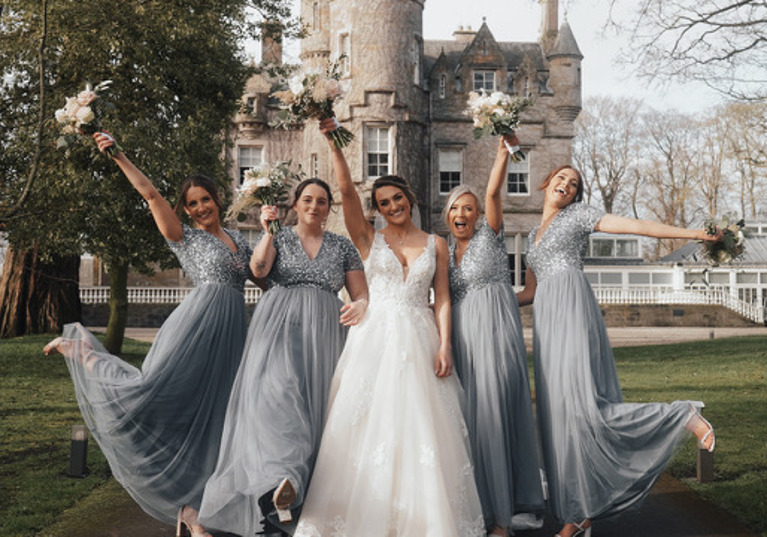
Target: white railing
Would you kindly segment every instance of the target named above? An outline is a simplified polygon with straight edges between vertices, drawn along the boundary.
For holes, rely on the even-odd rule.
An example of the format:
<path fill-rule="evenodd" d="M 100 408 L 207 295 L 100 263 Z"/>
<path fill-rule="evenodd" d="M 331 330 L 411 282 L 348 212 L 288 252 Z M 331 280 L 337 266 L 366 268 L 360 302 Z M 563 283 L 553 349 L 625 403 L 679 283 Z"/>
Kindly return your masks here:
<path fill-rule="evenodd" d="M 635 305 L 648 304 L 688 304 L 717 305 L 725 307 L 759 324 L 764 322 L 764 308 L 757 304 L 753 304 L 740 300 L 732 295 L 728 289 L 714 288 L 707 288 L 679 290 L 668 287 L 644 288 L 619 288 L 599 287 L 594 289 L 597 300 L 600 304 L 631 304 Z"/>
<path fill-rule="evenodd" d="M 128 302 L 135 304 L 178 304 L 192 291 L 192 287 L 187 288 L 179 287 L 128 287 Z M 80 287 L 80 299 L 83 304 L 102 304 L 109 302 L 110 292 L 109 287 Z M 262 292 L 261 288 L 246 286 L 244 292 L 245 300 L 246 304 L 255 304 L 261 296 Z"/>

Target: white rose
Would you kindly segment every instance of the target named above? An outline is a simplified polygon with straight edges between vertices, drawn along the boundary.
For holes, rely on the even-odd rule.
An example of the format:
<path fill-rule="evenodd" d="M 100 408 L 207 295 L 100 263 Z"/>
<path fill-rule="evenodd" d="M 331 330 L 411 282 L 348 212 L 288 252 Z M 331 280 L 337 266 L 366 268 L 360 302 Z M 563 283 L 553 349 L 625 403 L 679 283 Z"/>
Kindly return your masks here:
<path fill-rule="evenodd" d="M 341 84 L 336 80 L 332 79 L 327 81 L 326 88 L 327 95 L 329 99 L 334 100 L 342 94 L 342 89 Z"/>
<path fill-rule="evenodd" d="M 58 122 L 61 123 L 65 124 L 70 123 L 71 120 L 65 109 L 60 109 L 55 112 L 55 117 Z"/>
<path fill-rule="evenodd" d="M 289 78 L 288 84 L 290 91 L 295 94 L 299 94 L 303 91 L 304 87 L 303 82 L 303 77 L 299 75 Z"/>
<path fill-rule="evenodd" d="M 97 98 L 97 94 L 91 90 L 86 90 L 79 93 L 77 97 L 77 103 L 82 106 L 87 106 Z"/>
<path fill-rule="evenodd" d="M 268 177 L 263 177 L 256 180 L 255 179 L 255 184 L 256 188 L 259 188 L 268 187 L 271 185 L 271 181 Z"/>
<path fill-rule="evenodd" d="M 77 112 L 75 117 L 77 118 L 79 124 L 87 124 L 95 119 L 95 115 L 90 107 L 86 106 L 82 106 Z"/>

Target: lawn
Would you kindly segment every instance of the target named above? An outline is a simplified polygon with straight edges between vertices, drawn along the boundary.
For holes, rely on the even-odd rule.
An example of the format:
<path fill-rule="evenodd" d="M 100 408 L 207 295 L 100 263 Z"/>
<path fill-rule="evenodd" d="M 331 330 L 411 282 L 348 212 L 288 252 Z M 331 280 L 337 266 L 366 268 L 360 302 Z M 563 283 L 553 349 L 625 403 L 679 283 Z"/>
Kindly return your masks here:
<path fill-rule="evenodd" d="M 695 442 L 687 442 L 670 467 L 670 473 L 686 482 L 702 496 L 732 513 L 753 530 L 767 536 L 767 337 L 721 339 L 672 345 L 621 348 L 614 350 L 626 400 L 635 402 L 683 399 L 703 400 L 707 404 L 704 414 L 716 427 L 715 481 L 706 485 L 695 482 Z M 63 511 L 89 495 L 109 480 L 109 469 L 97 446 L 91 439 L 88 456 L 89 475 L 83 480 L 66 477 L 69 464 L 70 430 L 72 425 L 82 423 L 67 370 L 62 357 L 45 357 L 40 350 L 52 336 L 31 336 L 0 341 L 0 536 L 32 537 L 54 523 Z M 138 365 L 149 345 L 126 340 L 124 357 Z"/>

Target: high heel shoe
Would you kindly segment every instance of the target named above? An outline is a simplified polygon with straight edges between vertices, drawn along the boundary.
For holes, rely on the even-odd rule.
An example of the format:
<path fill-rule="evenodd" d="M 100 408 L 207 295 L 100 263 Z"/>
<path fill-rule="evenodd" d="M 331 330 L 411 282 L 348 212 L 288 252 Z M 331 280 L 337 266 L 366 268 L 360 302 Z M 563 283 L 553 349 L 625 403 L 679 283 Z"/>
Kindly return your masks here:
<path fill-rule="evenodd" d="M 202 526 L 196 523 L 190 523 L 184 519 L 183 514 L 187 506 L 183 506 L 179 508 L 177 515 L 176 537 L 213 537 L 207 532 L 202 527 Z M 203 531 L 197 531 L 201 529 Z"/>
<path fill-rule="evenodd" d="M 685 427 L 698 437 L 698 448 L 707 450 L 709 453 L 714 451 L 716 440 L 713 427 L 701 414 L 698 408 L 691 406 L 690 416 L 688 423 Z M 699 432 L 699 428 L 705 428 L 706 430 L 702 436 L 698 436 Z M 706 445 L 710 436 L 710 445 Z"/>
<path fill-rule="evenodd" d="M 296 491 L 290 479 L 286 477 L 275 490 L 272 499 L 272 501 L 277 512 L 278 518 L 281 523 L 288 523 L 292 521 L 292 514 L 290 510 L 290 505 L 295 502 L 297 495 Z"/>
<path fill-rule="evenodd" d="M 579 536 L 587 537 L 591 537 L 591 533 L 592 527 L 590 519 L 585 519 L 579 523 L 572 523 L 576 528 L 576 532 L 572 533 L 570 537 L 581 537 Z M 554 537 L 562 537 L 558 532 Z"/>
<path fill-rule="evenodd" d="M 698 414 L 698 417 L 704 424 L 708 429 L 706 433 L 699 439 L 698 444 L 699 448 L 706 449 L 710 453 L 714 451 L 716 440 L 713 427 L 702 415 Z M 706 448 L 706 442 L 709 437 L 711 437 L 711 441 L 710 445 Z"/>

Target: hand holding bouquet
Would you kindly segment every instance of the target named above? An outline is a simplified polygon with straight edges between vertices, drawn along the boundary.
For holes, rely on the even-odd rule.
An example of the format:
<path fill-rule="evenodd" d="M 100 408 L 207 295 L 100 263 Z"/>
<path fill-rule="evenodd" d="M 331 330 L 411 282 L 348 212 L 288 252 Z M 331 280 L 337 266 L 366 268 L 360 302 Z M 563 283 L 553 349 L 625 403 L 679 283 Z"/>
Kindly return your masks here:
<path fill-rule="evenodd" d="M 704 257 L 713 266 L 717 266 L 720 264 L 728 264 L 744 254 L 745 246 L 745 234 L 742 229 L 745 224 L 743 219 L 736 221 L 732 220 L 730 216 L 726 215 L 719 220 L 713 219 L 707 220 L 704 225 L 706 231 L 708 235 L 716 236 L 721 230 L 721 240 L 717 241 L 702 241 Z"/>
<path fill-rule="evenodd" d="M 466 114 L 474 120 L 474 136 L 476 140 L 486 134 L 499 135 L 512 135 L 519 122 L 521 112 L 533 105 L 534 101 L 530 98 L 513 97 L 501 92 L 494 92 L 488 95 L 483 89 L 480 93 L 470 92 Z M 519 162 L 525 159 L 525 155 L 518 146 L 512 146 L 504 140 L 512 162 Z"/>
<path fill-rule="evenodd" d="M 237 190 L 235 200 L 226 213 L 227 219 L 235 219 L 241 214 L 254 207 L 272 206 L 288 200 L 288 193 L 293 184 L 301 180 L 301 170 L 295 171 L 291 170 L 291 162 L 279 162 L 273 166 L 256 169 L 252 168 L 245 172 L 243 183 Z M 274 235 L 280 230 L 280 223 L 277 219 L 269 221 L 268 229 L 270 234 Z"/>
<path fill-rule="evenodd" d="M 112 82 L 108 80 L 100 83 L 92 89 L 89 83 L 84 90 L 74 97 L 67 97 L 65 106 L 55 112 L 55 117 L 61 128 L 61 135 L 57 141 L 57 148 L 67 148 L 71 145 L 80 137 L 89 137 L 95 133 L 103 130 L 101 120 L 103 109 L 112 106 L 101 98 L 101 94 L 107 90 Z M 113 157 L 123 149 L 116 143 L 106 148 L 106 153 Z"/>
<path fill-rule="evenodd" d="M 328 65 L 324 72 L 316 71 L 310 71 L 296 74 L 289 81 L 287 90 L 274 92 L 273 96 L 279 99 L 283 104 L 283 108 L 280 112 L 278 121 L 275 126 L 286 128 L 304 123 L 307 119 L 312 118 L 321 120 L 335 117 L 333 106 L 334 101 L 341 96 L 342 92 L 338 61 Z M 328 134 L 338 148 L 343 148 L 353 140 L 354 135 L 345 128 L 340 125 Z"/>

